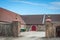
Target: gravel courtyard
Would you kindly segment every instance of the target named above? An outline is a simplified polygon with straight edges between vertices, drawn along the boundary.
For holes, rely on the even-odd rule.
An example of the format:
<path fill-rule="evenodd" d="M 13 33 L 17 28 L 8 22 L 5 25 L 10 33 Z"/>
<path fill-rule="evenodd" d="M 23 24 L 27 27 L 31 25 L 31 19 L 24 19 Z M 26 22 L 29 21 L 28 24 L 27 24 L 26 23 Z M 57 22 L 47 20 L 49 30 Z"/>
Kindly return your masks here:
<path fill-rule="evenodd" d="M 0 37 L 0 40 L 60 40 L 60 38 L 45 38 L 45 32 L 23 32 L 18 36 L 20 37 Z"/>
<path fill-rule="evenodd" d="M 41 38 L 35 37 L 35 38 L 23 37 L 15 37 L 17 38 L 11 37 L 0 37 L 0 40 L 60 40 L 60 38 Z"/>

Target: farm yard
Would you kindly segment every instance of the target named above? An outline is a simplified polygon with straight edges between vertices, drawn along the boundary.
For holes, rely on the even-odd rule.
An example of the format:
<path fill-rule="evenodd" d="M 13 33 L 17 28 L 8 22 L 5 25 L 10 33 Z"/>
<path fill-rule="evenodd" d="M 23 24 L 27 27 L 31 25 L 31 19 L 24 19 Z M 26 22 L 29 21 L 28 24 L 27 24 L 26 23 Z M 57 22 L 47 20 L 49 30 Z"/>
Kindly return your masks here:
<path fill-rule="evenodd" d="M 45 35 L 42 36 L 41 33 L 44 34 L 46 33 L 42 32 L 22 32 L 19 37 L 0 37 L 0 40 L 60 40 L 60 38 L 46 38 L 44 37 Z M 39 33 L 40 33 L 40 34 L 39 35 Z M 25 35 L 22 35 L 23 34 Z"/>

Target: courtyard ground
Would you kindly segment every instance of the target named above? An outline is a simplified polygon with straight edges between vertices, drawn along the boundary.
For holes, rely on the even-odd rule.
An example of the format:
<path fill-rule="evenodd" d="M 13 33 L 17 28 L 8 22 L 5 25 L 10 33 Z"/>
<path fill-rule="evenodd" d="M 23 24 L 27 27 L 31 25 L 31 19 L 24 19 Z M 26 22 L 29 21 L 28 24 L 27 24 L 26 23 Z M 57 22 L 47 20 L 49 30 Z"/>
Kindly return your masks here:
<path fill-rule="evenodd" d="M 19 37 L 0 37 L 0 40 L 60 40 L 60 38 L 45 38 L 45 32 L 34 32 L 30 31 L 32 32 L 24 32 L 20 33 Z"/>

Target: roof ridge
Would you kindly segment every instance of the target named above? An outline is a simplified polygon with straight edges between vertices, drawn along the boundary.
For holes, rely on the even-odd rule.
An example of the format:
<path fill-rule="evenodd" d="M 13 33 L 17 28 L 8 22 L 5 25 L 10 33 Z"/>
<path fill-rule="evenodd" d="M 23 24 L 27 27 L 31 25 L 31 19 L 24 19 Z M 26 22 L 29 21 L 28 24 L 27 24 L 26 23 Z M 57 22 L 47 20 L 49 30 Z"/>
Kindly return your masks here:
<path fill-rule="evenodd" d="M 10 12 L 15 14 L 19 15 L 21 14 L 18 14 L 10 10 L 0 7 L 0 9 Z"/>

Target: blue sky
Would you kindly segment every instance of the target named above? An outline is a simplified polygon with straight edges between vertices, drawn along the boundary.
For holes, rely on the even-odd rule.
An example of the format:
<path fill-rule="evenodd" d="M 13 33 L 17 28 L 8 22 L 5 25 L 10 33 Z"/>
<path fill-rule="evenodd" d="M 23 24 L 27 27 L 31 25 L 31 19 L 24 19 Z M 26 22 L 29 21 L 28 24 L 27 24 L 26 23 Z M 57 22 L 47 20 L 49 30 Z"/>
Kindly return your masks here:
<path fill-rule="evenodd" d="M 60 14 L 60 0 L 0 0 L 0 7 L 4 8 L 19 14 L 22 15 L 33 15 L 46 14 Z"/>

